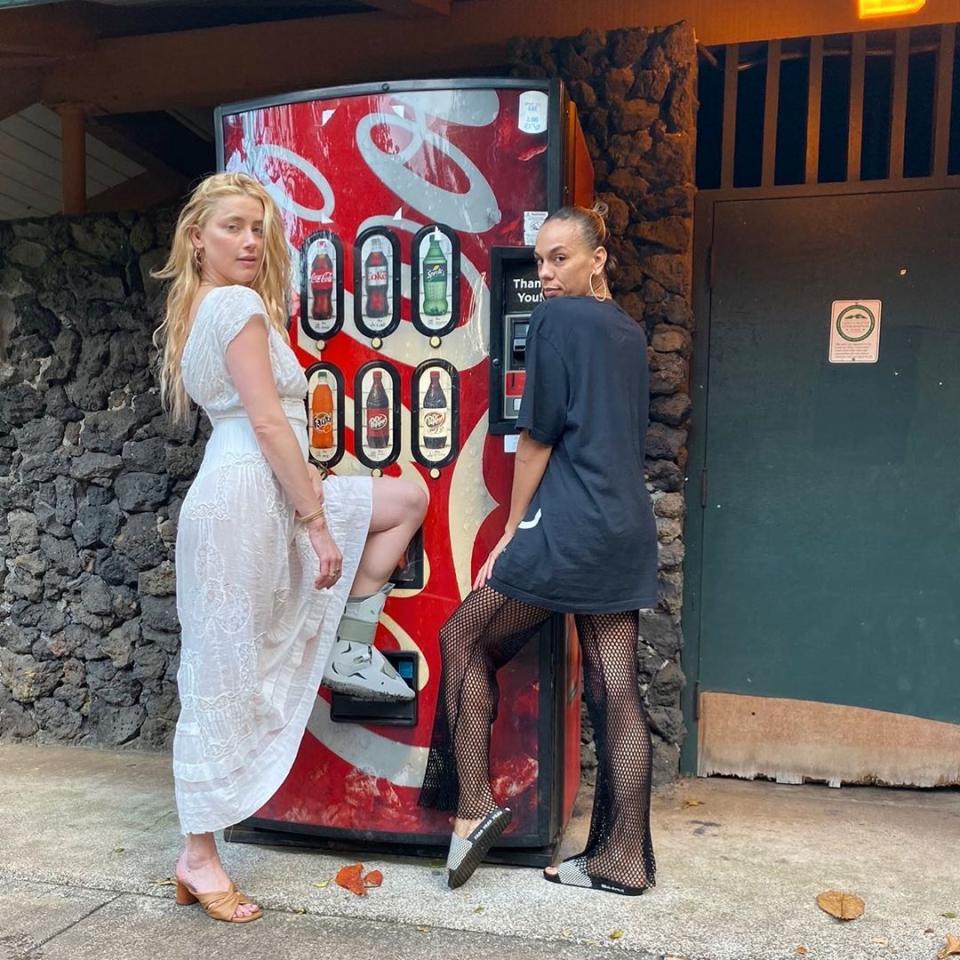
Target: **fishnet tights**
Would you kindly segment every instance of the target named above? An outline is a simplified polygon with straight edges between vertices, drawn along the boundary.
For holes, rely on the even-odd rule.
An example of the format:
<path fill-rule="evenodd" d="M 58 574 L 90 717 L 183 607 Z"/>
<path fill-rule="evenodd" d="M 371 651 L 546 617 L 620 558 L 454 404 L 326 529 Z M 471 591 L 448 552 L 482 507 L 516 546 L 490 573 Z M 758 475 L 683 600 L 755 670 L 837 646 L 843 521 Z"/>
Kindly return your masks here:
<path fill-rule="evenodd" d="M 635 653 L 639 616 L 634 612 L 575 616 L 583 657 L 585 699 L 595 733 L 598 774 L 587 849 L 572 859 L 590 876 L 637 888 L 654 884 L 655 866 L 649 824 L 652 753 L 647 719 L 639 694 Z M 439 631 L 443 667 L 441 694 L 420 802 L 424 806 L 455 810 L 463 820 L 482 817 L 497 805 L 489 785 L 490 728 L 496 718 L 499 695 L 495 672 L 512 658 L 551 615 L 551 611 L 506 597 L 487 586 L 472 592 Z"/>

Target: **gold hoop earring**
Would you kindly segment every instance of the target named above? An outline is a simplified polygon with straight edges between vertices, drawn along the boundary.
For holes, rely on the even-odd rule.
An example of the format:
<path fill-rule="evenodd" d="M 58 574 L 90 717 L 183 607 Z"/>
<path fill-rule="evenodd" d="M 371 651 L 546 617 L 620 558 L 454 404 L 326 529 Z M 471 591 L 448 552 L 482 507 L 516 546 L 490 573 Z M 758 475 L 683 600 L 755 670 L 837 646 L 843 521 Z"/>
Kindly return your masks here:
<path fill-rule="evenodd" d="M 590 291 L 593 298 L 599 302 L 603 302 L 609 298 L 609 291 L 605 279 L 601 278 L 601 284 L 600 293 L 599 296 L 594 286 L 594 278 L 598 276 L 598 275 L 591 273 L 590 278 Z"/>
<path fill-rule="evenodd" d="M 195 247 L 193 259 L 196 267 L 198 271 L 202 270 L 204 256 L 202 247 Z"/>

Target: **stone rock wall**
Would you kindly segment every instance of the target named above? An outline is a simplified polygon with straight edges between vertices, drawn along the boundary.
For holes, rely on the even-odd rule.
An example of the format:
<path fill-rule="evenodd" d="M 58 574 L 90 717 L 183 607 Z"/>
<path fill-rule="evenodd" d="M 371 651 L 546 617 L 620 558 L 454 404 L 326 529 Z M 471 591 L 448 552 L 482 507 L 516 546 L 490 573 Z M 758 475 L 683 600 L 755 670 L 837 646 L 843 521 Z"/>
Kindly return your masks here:
<path fill-rule="evenodd" d="M 173 428 L 161 410 L 151 360 L 155 353 L 150 338 L 159 316 L 158 291 L 146 273 L 164 258 L 171 216 L 159 213 L 0 223 L 0 557 L 0 738 L 157 747 L 169 745 L 178 708 L 175 683 L 179 641 L 174 592 L 173 552 L 179 504 L 199 464 L 205 435 L 195 416 L 185 427 Z"/>
<path fill-rule="evenodd" d="M 0 737 L 152 747 L 168 747 L 178 708 L 175 683 L 179 637 L 175 606 L 173 552 L 179 506 L 201 459 L 209 426 L 195 415 L 184 427 L 173 427 L 160 409 L 149 338 L 159 319 L 158 292 L 147 273 L 164 258 L 172 214 L 161 212 L 0 223 L 0 595 Z M 642 615 L 638 658 L 653 731 L 656 782 L 675 777 L 684 727 L 678 699 L 684 680 L 680 667 L 685 445 L 691 405 L 687 385 L 693 323 L 690 296 L 696 56 L 692 29 L 684 23 L 660 30 L 588 31 L 571 40 L 518 40 L 511 51 L 517 75 L 563 77 L 580 112 L 597 177 L 597 195 L 610 206 L 611 249 L 620 263 L 614 290 L 621 305 L 645 327 L 650 341 L 652 392 L 647 471 L 660 537 L 660 597 L 658 609 Z M 584 768 L 596 768 L 585 726 Z"/>
<path fill-rule="evenodd" d="M 654 747 L 654 781 L 660 784 L 677 776 L 680 744 L 686 734 L 679 699 L 684 680 L 680 665 L 684 502 L 683 489 L 688 420 L 692 406 L 688 387 L 693 325 L 691 296 L 697 61 L 694 33 L 690 24 L 680 23 L 665 28 L 617 30 L 605 34 L 591 29 L 569 39 L 519 39 L 512 44 L 511 61 L 517 77 L 562 77 L 578 110 L 596 175 L 596 193 L 609 207 L 610 250 L 620 265 L 613 284 L 616 300 L 647 330 L 651 376 L 651 422 L 647 438 L 646 483 L 652 495 L 659 536 L 659 608 L 641 615 L 638 655 L 642 689 L 650 717 Z M 583 767 L 588 773 L 596 768 L 589 720 L 584 713 Z"/>

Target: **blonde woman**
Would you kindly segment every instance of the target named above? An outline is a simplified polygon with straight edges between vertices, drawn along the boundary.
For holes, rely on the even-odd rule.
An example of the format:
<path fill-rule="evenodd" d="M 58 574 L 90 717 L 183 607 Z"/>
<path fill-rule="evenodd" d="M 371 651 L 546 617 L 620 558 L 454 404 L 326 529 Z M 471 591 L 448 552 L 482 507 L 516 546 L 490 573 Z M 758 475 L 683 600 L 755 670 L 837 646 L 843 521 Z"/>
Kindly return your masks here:
<path fill-rule="evenodd" d="M 293 763 L 348 599 L 358 620 L 373 618 L 371 637 L 385 594 L 384 585 L 426 511 L 426 493 L 402 480 L 331 477 L 324 482 L 307 462 L 305 376 L 287 341 L 284 296 L 289 287 L 289 262 L 282 226 L 275 203 L 257 181 L 240 174 L 217 174 L 198 185 L 178 218 L 169 259 L 157 276 L 170 281 L 165 318 L 156 335 L 162 345 L 161 395 L 175 418 L 185 417 L 192 401 L 202 407 L 214 426 L 198 474 L 181 507 L 176 548 L 177 606 L 183 635 L 178 681 L 181 704 L 173 755 L 176 797 L 185 846 L 176 866 L 178 904 L 200 903 L 213 919 L 246 923 L 262 916 L 262 910 L 236 890 L 221 864 L 213 832 L 250 816 L 278 789 Z"/>

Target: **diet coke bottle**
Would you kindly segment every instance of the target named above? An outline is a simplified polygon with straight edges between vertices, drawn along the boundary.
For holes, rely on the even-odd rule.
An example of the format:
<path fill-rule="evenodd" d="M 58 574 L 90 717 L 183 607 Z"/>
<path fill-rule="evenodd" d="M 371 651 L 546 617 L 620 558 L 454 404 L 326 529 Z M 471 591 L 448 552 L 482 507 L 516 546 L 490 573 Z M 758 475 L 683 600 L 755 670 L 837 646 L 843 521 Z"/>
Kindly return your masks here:
<path fill-rule="evenodd" d="M 373 318 L 386 317 L 389 311 L 387 294 L 388 284 L 388 266 L 387 259 L 381 248 L 381 240 L 375 237 L 371 242 L 371 249 L 366 259 L 364 278 L 367 299 L 366 308 L 366 316 Z"/>

